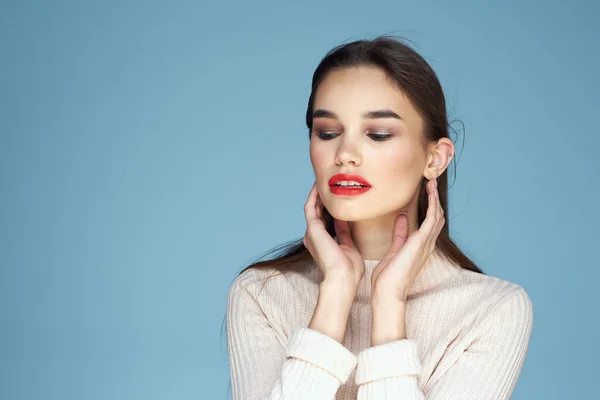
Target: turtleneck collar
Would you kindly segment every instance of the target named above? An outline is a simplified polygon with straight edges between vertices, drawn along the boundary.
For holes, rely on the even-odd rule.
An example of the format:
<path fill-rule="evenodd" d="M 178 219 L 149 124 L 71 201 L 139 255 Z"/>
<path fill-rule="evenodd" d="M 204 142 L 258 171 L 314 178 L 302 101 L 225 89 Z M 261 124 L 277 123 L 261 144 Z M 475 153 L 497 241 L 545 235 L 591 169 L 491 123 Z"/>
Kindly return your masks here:
<path fill-rule="evenodd" d="M 443 282 L 459 274 L 462 267 L 454 263 L 445 257 L 435 249 L 423 266 L 409 290 L 409 296 L 433 289 Z M 355 298 L 359 301 L 370 301 L 371 293 L 371 275 L 380 260 L 367 259 L 363 259 L 365 266 L 365 274 L 359 283 Z M 333 239 L 339 244 L 337 235 Z"/>
<path fill-rule="evenodd" d="M 450 261 L 441 255 L 434 251 L 423 266 L 415 280 L 409 291 L 409 296 L 423 292 L 434 288 L 444 281 L 460 273 L 460 267 Z M 359 300 L 370 300 L 371 294 L 371 275 L 380 260 L 364 259 L 365 267 L 365 273 L 357 288 L 356 298 Z"/>

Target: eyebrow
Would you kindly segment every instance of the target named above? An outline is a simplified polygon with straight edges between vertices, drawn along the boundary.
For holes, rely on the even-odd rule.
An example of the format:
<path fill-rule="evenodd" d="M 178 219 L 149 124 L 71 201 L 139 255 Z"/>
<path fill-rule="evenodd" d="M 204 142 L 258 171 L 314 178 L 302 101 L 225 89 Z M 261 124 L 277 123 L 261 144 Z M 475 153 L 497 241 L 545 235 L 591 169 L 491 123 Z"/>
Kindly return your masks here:
<path fill-rule="evenodd" d="M 366 112 L 361 116 L 365 119 L 393 118 L 395 119 L 403 120 L 398 114 L 393 111 L 389 109 L 384 109 L 382 110 L 377 110 Z M 313 118 L 325 118 L 338 119 L 337 115 L 330 111 L 322 109 L 318 109 L 313 112 Z"/>

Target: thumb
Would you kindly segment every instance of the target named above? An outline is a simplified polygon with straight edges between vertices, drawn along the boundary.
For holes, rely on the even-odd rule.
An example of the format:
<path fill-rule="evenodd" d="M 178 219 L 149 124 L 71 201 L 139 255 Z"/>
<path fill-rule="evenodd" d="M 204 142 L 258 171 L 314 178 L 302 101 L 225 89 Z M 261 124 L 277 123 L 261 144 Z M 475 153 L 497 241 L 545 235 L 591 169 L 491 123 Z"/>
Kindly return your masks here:
<path fill-rule="evenodd" d="M 406 241 L 408 236 L 408 218 L 407 214 L 403 211 L 397 218 L 395 222 L 392 241 L 392 244 L 389 251 L 390 254 L 394 254 L 400 251 L 400 250 Z"/>

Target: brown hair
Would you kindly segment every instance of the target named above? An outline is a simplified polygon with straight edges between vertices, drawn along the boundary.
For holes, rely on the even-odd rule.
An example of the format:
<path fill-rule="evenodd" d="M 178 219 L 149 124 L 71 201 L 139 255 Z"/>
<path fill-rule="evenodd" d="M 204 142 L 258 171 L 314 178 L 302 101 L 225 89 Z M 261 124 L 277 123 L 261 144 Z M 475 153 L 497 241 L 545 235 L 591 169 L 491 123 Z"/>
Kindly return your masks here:
<path fill-rule="evenodd" d="M 435 141 L 448 136 L 449 129 L 453 129 L 448 122 L 445 98 L 441 85 L 436 74 L 424 58 L 402 41 L 391 36 L 385 35 L 371 40 L 360 40 L 338 46 L 329 51 L 320 62 L 313 75 L 311 92 L 306 113 L 306 121 L 310 141 L 312 128 L 312 117 L 315 93 L 319 85 L 330 72 L 342 69 L 361 66 L 371 66 L 379 68 L 386 73 L 391 82 L 395 83 L 410 99 L 419 112 L 424 122 L 423 146 L 426 147 L 428 142 Z M 277 254 L 275 258 L 256 262 L 243 269 L 239 274 L 251 268 L 268 269 L 273 268 L 282 273 L 302 269 L 311 264 L 312 257 L 301 238 L 295 241 L 285 243 L 264 254 Z M 479 273 L 484 272 L 458 248 L 449 235 L 448 200 L 448 168 L 437 179 L 440 202 L 446 217 L 446 222 L 437 239 L 435 251 L 463 268 Z M 418 221 L 419 227 L 425 218 L 428 202 L 426 187 L 427 180 L 424 176 L 419 190 L 418 213 Z M 332 218 L 325 207 L 323 213 L 327 231 L 332 237 L 336 236 Z"/>

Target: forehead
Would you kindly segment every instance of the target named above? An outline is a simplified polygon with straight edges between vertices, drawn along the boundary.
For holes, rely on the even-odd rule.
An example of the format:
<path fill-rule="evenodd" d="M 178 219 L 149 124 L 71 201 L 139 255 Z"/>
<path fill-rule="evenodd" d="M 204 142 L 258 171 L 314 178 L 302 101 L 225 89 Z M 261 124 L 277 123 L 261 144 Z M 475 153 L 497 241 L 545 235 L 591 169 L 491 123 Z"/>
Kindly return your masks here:
<path fill-rule="evenodd" d="M 314 109 L 326 109 L 334 112 L 342 117 L 344 113 L 348 118 L 352 115 L 361 114 L 366 111 L 389 108 L 399 114 L 404 120 L 418 118 L 418 114 L 407 97 L 380 68 L 361 66 L 334 71 L 328 74 L 319 86 L 315 95 Z"/>

